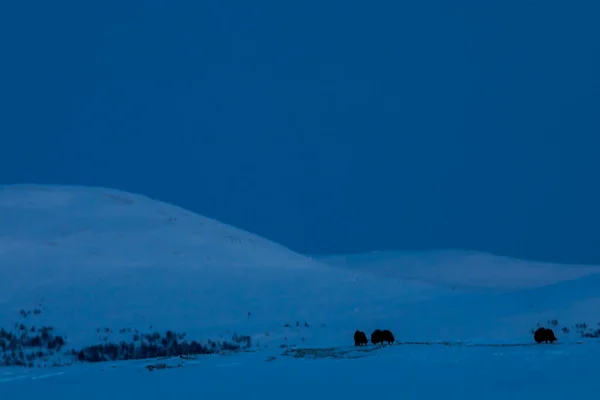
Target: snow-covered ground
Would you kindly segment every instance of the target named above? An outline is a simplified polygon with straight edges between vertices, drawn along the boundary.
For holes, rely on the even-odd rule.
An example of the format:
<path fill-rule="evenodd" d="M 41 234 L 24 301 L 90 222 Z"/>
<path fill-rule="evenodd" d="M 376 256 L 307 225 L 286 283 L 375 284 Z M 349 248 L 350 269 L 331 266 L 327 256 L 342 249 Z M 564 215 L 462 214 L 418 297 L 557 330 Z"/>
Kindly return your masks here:
<path fill-rule="evenodd" d="M 449 397 L 456 398 L 544 397 L 549 399 L 580 394 L 594 395 L 598 387 L 593 378 L 600 347 L 593 335 L 600 326 L 600 268 L 592 266 L 568 266 L 519 261 L 477 253 L 454 251 L 420 253 L 374 253 L 367 255 L 308 257 L 252 234 L 143 196 L 100 188 L 19 185 L 0 187 L 0 327 L 21 334 L 47 326 L 67 340 L 61 352 L 35 359 L 34 367 L 0 367 L 0 394 L 25 398 L 166 398 L 198 398 L 199 394 L 225 399 L 235 396 L 250 398 L 361 398 L 374 393 L 411 398 Z M 184 333 L 189 340 L 232 340 L 233 334 L 251 336 L 251 347 L 242 352 L 197 356 L 194 360 L 180 359 L 80 363 L 64 352 L 96 344 L 137 340 L 135 334 L 169 331 Z M 359 328 L 368 334 L 377 328 L 393 330 L 398 342 L 395 346 L 353 348 L 352 333 Z M 554 328 L 560 342 L 550 345 L 534 345 L 531 332 L 538 324 Z M 177 368 L 148 371 L 144 366 L 161 362 Z"/>
<path fill-rule="evenodd" d="M 361 254 L 317 256 L 322 262 L 348 270 L 364 272 L 384 278 L 418 281 L 432 283 L 441 286 L 459 288 L 463 290 L 486 292 L 495 291 L 508 291 L 543 286 L 600 272 L 600 266 L 586 265 L 565 265 L 526 261 L 471 251 L 440 250 L 419 252 L 397 251 L 379 251 Z"/>
<path fill-rule="evenodd" d="M 268 355 L 261 353 L 246 353 L 234 357 L 206 356 L 193 361 L 181 363 L 181 367 L 149 372 L 144 366 L 147 362 L 108 363 L 104 365 L 29 371 L 18 369 L 0 371 L 0 394 L 7 399 L 139 399 L 247 399 L 252 400 L 289 399 L 364 399 L 376 397 L 411 399 L 542 399 L 595 398 L 599 389 L 596 366 L 600 351 L 600 346 L 588 343 L 580 345 L 555 345 L 506 348 L 470 348 L 423 346 L 392 346 L 356 359 L 300 359 L 278 355 L 274 361 L 268 362 Z"/>

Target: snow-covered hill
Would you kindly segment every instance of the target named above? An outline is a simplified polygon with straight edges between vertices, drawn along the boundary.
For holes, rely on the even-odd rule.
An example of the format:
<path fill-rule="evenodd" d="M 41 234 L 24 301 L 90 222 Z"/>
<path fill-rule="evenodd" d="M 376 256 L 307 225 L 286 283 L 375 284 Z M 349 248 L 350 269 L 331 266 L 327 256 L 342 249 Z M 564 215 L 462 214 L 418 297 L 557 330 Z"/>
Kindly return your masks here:
<path fill-rule="evenodd" d="M 62 398 L 80 398 L 86 389 L 85 398 L 144 398 L 149 400 L 167 397 L 194 398 L 199 395 L 219 393 L 220 398 L 239 397 L 239 393 L 272 398 L 303 398 L 317 393 L 322 397 L 363 398 L 368 382 L 385 391 L 401 391 L 413 398 L 438 397 L 439 388 L 450 389 L 460 398 L 503 398 L 508 395 L 575 393 L 556 384 L 560 376 L 584 392 L 596 383 L 588 367 L 600 350 L 596 337 L 600 334 L 600 268 L 592 266 L 568 266 L 534 263 L 469 252 L 377 253 L 357 256 L 307 257 L 253 234 L 143 196 L 100 188 L 19 185 L 0 187 L 0 329 L 0 360 L 28 359 L 26 353 L 43 352 L 32 361 L 34 368 L 0 367 L 0 393 L 12 397 L 34 398 L 49 394 Z M 251 353 L 226 353 L 230 357 L 121 361 L 96 364 L 80 363 L 69 351 L 106 343 L 147 345 L 152 338 L 143 335 L 157 333 L 164 339 L 168 330 L 186 334 L 185 340 L 227 341 L 247 346 L 249 342 L 233 340 L 248 335 Z M 355 328 L 369 333 L 377 328 L 392 329 L 400 346 L 353 348 L 352 336 Z M 531 330 L 539 324 L 554 328 L 560 343 L 546 346 L 533 344 Z M 14 347 L 23 338 L 47 335 L 41 346 Z M 67 343 L 59 350 L 48 351 L 48 337 L 63 336 Z M 467 373 L 481 383 L 476 393 L 462 384 Z M 156 362 L 175 367 L 149 373 L 145 367 Z M 286 392 L 300 374 L 306 378 L 300 389 Z M 56 361 L 64 366 L 39 370 L 36 366 L 50 366 Z M 523 373 L 537 383 L 523 386 Z M 264 377 L 279 384 L 263 385 Z M 484 392 L 494 385 L 501 385 L 490 393 Z M 496 374 L 504 368 L 500 381 Z"/>
<path fill-rule="evenodd" d="M 389 281 L 431 283 L 443 288 L 451 288 L 455 296 L 427 299 L 397 310 L 393 317 L 405 322 L 403 327 L 404 339 L 411 341 L 435 341 L 444 340 L 486 343 L 521 343 L 531 340 L 531 330 L 539 324 L 553 328 L 562 341 L 574 342 L 585 336 L 600 336 L 600 272 L 600 266 L 564 265 L 525 261 L 476 252 L 452 250 L 419 252 L 376 252 L 364 254 L 323 256 L 316 258 L 343 271 L 368 274 Z"/>
<path fill-rule="evenodd" d="M 277 345 L 294 341 L 311 344 L 339 343 L 349 339 L 348 334 L 361 325 L 367 329 L 385 322 L 394 327 L 387 307 L 451 293 L 430 284 L 390 281 L 329 267 L 268 240 L 173 206 L 141 196 L 100 188 L 37 186 L 4 186 L 0 190 L 0 327 L 11 328 L 22 325 L 18 331 L 42 326 L 53 327 L 55 334 L 66 335 L 68 345 L 76 349 L 97 343 L 130 341 L 134 334 L 172 331 L 184 333 L 191 339 L 230 339 L 233 334 L 252 336 L 254 345 Z"/>
<path fill-rule="evenodd" d="M 537 287 L 586 276 L 591 274 L 600 273 L 600 266 L 580 265 L 564 265 L 520 260 L 472 251 L 447 250 L 417 252 L 401 251 L 377 251 L 369 253 L 341 255 L 320 256 L 316 258 L 325 263 L 348 270 L 363 272 L 389 279 L 410 280 L 432 283 L 437 285 L 472 291 L 504 291 Z"/>

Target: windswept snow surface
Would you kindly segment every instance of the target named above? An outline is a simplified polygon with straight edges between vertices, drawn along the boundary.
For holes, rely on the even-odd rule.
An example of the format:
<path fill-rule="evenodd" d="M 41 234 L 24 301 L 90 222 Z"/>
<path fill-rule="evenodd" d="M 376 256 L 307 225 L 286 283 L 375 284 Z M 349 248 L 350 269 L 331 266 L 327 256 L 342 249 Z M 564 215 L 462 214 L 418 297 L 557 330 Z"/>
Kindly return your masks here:
<path fill-rule="evenodd" d="M 145 332 L 173 330 L 186 333 L 188 339 L 229 339 L 234 332 L 253 337 L 250 352 L 197 357 L 193 360 L 136 360 L 42 368 L 0 368 L 0 395 L 8 397 L 61 399 L 200 398 L 278 398 L 357 399 L 376 394 L 406 398 L 504 399 L 508 396 L 554 399 L 595 393 L 597 386 L 594 366 L 600 354 L 597 338 L 582 338 L 582 331 L 592 334 L 600 327 L 600 269 L 592 266 L 577 267 L 525 262 L 475 253 L 443 252 L 397 257 L 398 253 L 362 256 L 308 257 L 247 232 L 143 196 L 100 188 L 21 185 L 0 187 L 0 327 L 12 329 L 17 325 L 54 327 L 57 334 L 66 335 L 69 349 L 123 339 L 118 330 L 130 327 Z M 352 334 L 356 328 L 369 333 L 378 328 L 393 330 L 400 345 L 353 349 Z M 550 345 L 533 344 L 531 331 L 539 323 L 546 326 L 551 322 L 560 342 Z M 150 372 L 143 367 L 158 362 L 178 367 Z M 35 309 L 41 312 L 23 317 L 18 312 Z M 587 328 L 576 327 L 585 321 Z"/>
<path fill-rule="evenodd" d="M 420 281 L 472 291 L 502 291 L 532 288 L 551 284 L 570 279 L 574 279 L 600 272 L 600 266 L 580 265 L 565 265 L 526 261 L 471 251 L 447 250 L 417 252 L 401 251 L 379 251 L 355 254 L 322 256 L 316 258 L 327 264 L 349 270 L 367 273 L 384 278 Z"/>
<path fill-rule="evenodd" d="M 173 206 L 141 196 L 100 188 L 33 186 L 2 186 L 0 195 L 0 326 L 11 327 L 16 323 L 54 326 L 57 332 L 67 334 L 71 345 L 80 346 L 103 342 L 106 327 L 115 332 L 125 328 L 186 332 L 189 338 L 229 339 L 233 333 L 253 335 L 258 344 L 295 338 L 312 344 L 316 341 L 337 343 L 345 334 L 332 329 L 316 334 L 315 329 L 302 331 L 305 322 L 315 328 L 325 325 L 352 332 L 359 326 L 375 326 L 389 320 L 388 307 L 451 293 L 430 284 L 389 281 L 332 268 L 257 236 Z M 20 319 L 19 310 L 42 309 L 41 315 Z M 284 324 L 295 326 L 298 321 L 301 329 L 283 329 Z"/>
<path fill-rule="evenodd" d="M 451 288 L 455 295 L 451 297 L 426 299 L 398 310 L 393 316 L 409 324 L 403 327 L 404 338 L 413 341 L 437 341 L 441 340 L 466 341 L 473 343 L 503 343 L 526 342 L 531 340 L 531 330 L 539 324 L 547 327 L 550 320 L 558 326 L 550 325 L 561 339 L 572 342 L 581 338 L 581 331 L 589 334 L 600 333 L 600 267 L 552 264 L 522 261 L 483 253 L 452 250 L 448 251 L 410 252 L 377 252 L 356 255 L 317 257 L 321 261 L 341 270 L 367 274 L 391 281 L 437 284 L 441 288 Z M 587 328 L 576 328 L 581 323 L 588 324 Z"/>
<path fill-rule="evenodd" d="M 433 399 L 480 400 L 533 399 L 558 400 L 574 398 L 591 399 L 598 392 L 597 361 L 600 356 L 600 346 L 591 342 L 580 345 L 547 345 L 520 347 L 480 347 L 470 348 L 435 346 L 392 346 L 381 349 L 368 356 L 352 359 L 300 359 L 279 356 L 273 361 L 266 361 L 269 352 L 239 354 L 235 357 L 206 356 L 192 361 L 172 361 L 169 365 L 182 367 L 149 372 L 143 367 L 149 362 L 108 363 L 104 365 L 79 366 L 46 370 L 0 369 L 0 394 L 5 398 L 62 400 L 129 399 L 246 399 L 250 400 L 365 399 L 376 397 L 399 399 Z"/>

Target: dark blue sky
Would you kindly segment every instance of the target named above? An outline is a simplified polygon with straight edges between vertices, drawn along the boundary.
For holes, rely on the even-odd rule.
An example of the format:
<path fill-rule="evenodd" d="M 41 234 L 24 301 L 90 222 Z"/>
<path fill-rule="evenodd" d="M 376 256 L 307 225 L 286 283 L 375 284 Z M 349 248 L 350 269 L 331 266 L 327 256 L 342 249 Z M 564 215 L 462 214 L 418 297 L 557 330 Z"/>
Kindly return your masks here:
<path fill-rule="evenodd" d="M 258 233 L 304 253 L 358 252 L 383 249 L 467 248 L 532 259 L 600 263 L 600 2 L 540 0 L 301 1 L 55 1 L 4 1 L 0 7 L 0 182 L 99 185 L 145 194 Z"/>

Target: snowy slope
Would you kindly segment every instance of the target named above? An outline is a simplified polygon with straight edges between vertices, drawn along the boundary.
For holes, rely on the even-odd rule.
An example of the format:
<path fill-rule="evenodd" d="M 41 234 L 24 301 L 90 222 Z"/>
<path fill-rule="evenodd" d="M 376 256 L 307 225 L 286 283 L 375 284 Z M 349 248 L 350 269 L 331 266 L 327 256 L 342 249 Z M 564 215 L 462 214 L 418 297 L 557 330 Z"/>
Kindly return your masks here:
<path fill-rule="evenodd" d="M 0 327 L 10 328 L 21 323 L 28 329 L 33 326 L 52 326 L 56 332 L 67 336 L 69 345 L 79 347 L 109 341 L 128 340 L 132 329 L 144 332 L 175 330 L 197 339 L 229 339 L 233 333 L 252 336 L 257 345 L 295 340 L 313 344 L 348 340 L 347 334 L 360 326 L 370 327 L 389 320 L 387 307 L 442 295 L 450 292 L 428 284 L 389 281 L 331 268 L 260 237 L 173 206 L 141 196 L 100 188 L 37 186 L 8 186 L 0 188 Z M 23 318 L 18 312 L 40 310 Z M 126 338 L 117 335 L 125 329 Z"/>
<path fill-rule="evenodd" d="M 455 295 L 451 297 L 425 299 L 408 307 L 402 307 L 394 312 L 394 317 L 405 322 L 403 326 L 403 337 L 409 341 L 461 341 L 485 343 L 523 343 L 531 340 L 531 330 L 539 325 L 552 327 L 561 340 L 573 342 L 582 339 L 582 333 L 600 335 L 600 266 L 561 265 L 518 260 L 481 253 L 454 250 L 450 251 L 408 252 L 374 252 L 369 254 L 325 256 L 318 259 L 341 270 L 368 274 L 392 281 L 432 283 L 444 287 L 451 287 Z"/>
<path fill-rule="evenodd" d="M 74 348 L 110 341 L 130 340 L 132 330 L 143 332 L 174 330 L 198 339 L 228 339 L 235 333 L 252 336 L 255 346 L 291 344 L 310 346 L 347 345 L 355 329 L 389 328 L 406 340 L 450 340 L 517 341 L 530 340 L 530 329 L 538 322 L 556 318 L 572 326 L 574 319 L 593 323 L 599 285 L 593 274 L 570 284 L 567 280 L 597 271 L 598 267 L 576 267 L 523 262 L 485 255 L 453 252 L 412 255 L 396 265 L 397 254 L 377 253 L 359 258 L 346 256 L 345 267 L 329 266 L 250 233 L 146 197 L 100 188 L 40 186 L 5 186 L 0 194 L 0 327 L 27 326 L 53 326 Z M 41 313 L 22 316 L 18 312 L 39 309 Z M 366 268 L 365 260 L 375 261 L 373 269 Z M 478 291 L 460 290 L 475 287 Z"/>
<path fill-rule="evenodd" d="M 600 335 L 600 274 L 598 274 L 536 288 L 497 293 L 461 293 L 451 298 L 427 300 L 422 301 L 408 307 L 402 307 L 396 315 L 400 320 L 408 322 L 403 331 L 405 340 L 414 341 L 462 341 L 476 343 L 529 343 L 532 339 L 531 330 L 540 325 L 554 329 L 560 342 L 575 342 L 582 339 L 582 332 Z M 585 329 L 580 329 L 577 325 L 584 323 L 588 325 Z"/>
<path fill-rule="evenodd" d="M 215 398 L 333 398 L 358 399 L 372 395 L 375 384 L 381 394 L 401 395 L 405 398 L 521 398 L 542 397 L 549 399 L 588 394 L 597 385 L 592 366 L 600 353 L 597 338 L 582 338 L 582 332 L 593 334 L 600 326 L 600 275 L 598 268 L 533 263 L 466 252 L 395 253 L 311 258 L 244 231 L 143 196 L 100 188 L 19 185 L 0 187 L 0 327 L 12 331 L 50 325 L 74 348 L 111 341 L 132 340 L 129 328 L 143 332 L 174 330 L 196 339 L 230 338 L 234 332 L 252 336 L 251 352 L 203 356 L 191 359 L 116 361 L 96 364 L 78 363 L 50 368 L 0 367 L 0 394 L 9 397 L 64 399 L 196 398 L 209 395 Z M 375 328 L 391 328 L 400 343 L 395 346 L 352 348 L 352 334 L 356 328 L 370 333 Z M 560 342 L 553 345 L 535 345 L 530 331 L 539 324 L 555 329 Z M 145 366 L 159 362 L 176 368 L 149 372 Z"/>
<path fill-rule="evenodd" d="M 348 270 L 364 272 L 385 278 L 426 282 L 462 289 L 488 292 L 492 290 L 502 291 L 537 287 L 586 276 L 600 272 L 600 266 L 578 265 L 564 265 L 520 260 L 472 251 L 446 250 L 417 252 L 399 251 L 381 251 L 359 254 L 320 256 L 316 258 L 325 263 Z"/>

